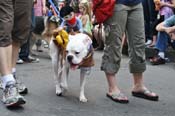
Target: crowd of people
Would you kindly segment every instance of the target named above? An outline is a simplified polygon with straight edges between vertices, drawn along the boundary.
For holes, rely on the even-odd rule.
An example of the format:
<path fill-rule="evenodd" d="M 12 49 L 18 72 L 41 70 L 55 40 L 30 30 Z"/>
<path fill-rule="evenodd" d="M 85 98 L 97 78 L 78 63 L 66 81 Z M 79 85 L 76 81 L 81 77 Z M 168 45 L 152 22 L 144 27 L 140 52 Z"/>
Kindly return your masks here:
<path fill-rule="evenodd" d="M 159 96 L 155 93 L 150 91 L 144 84 L 143 79 L 143 74 L 146 69 L 145 52 L 145 45 L 148 47 L 152 47 L 156 49 L 158 53 L 153 57 L 149 59 L 152 64 L 165 64 L 166 60 L 165 52 L 169 44 L 175 48 L 175 18 L 174 14 L 175 2 L 174 0 L 129 0 L 131 1 L 123 0 L 116 0 L 115 9 L 112 17 L 105 21 L 103 25 L 97 25 L 92 11 L 93 5 L 93 1 L 89 0 L 50 0 L 32 0 L 15 0 L 13 4 L 13 0 L 1 0 L 0 3 L 0 24 L 2 28 L 0 28 L 0 64 L 1 82 L 3 90 L 3 101 L 6 106 L 13 106 L 25 104 L 26 100 L 19 94 L 26 94 L 28 90 L 23 83 L 19 81 L 16 75 L 16 63 L 30 62 L 39 62 L 38 58 L 31 57 L 33 44 L 37 45 L 37 51 L 42 52 L 41 46 L 43 42 L 40 39 L 35 42 L 32 38 L 33 34 L 32 33 L 36 26 L 35 17 L 58 16 L 60 19 L 60 29 L 65 29 L 69 34 L 84 33 L 93 39 L 93 42 L 97 42 L 97 49 L 104 50 L 104 54 L 102 58 L 101 70 L 105 72 L 108 84 L 109 90 L 106 95 L 109 98 L 116 102 L 123 103 L 128 103 L 129 101 L 127 97 L 120 90 L 116 82 L 116 77 L 118 70 L 119 72 L 121 57 L 121 51 L 123 43 L 127 42 L 129 47 L 129 56 L 130 60 L 129 65 L 130 73 L 132 73 L 134 82 L 132 92 L 133 96 L 155 101 L 158 101 Z M 99 38 L 105 34 L 105 41 Z M 124 41 L 126 37 L 128 41 Z M 98 26 L 98 28 L 94 27 Z M 99 32 L 95 30 L 99 30 Z"/>
<path fill-rule="evenodd" d="M 168 46 L 172 46 L 173 50 L 175 47 L 175 43 L 172 36 L 174 35 L 174 30 L 168 27 L 173 27 L 174 25 L 173 23 L 169 23 L 174 16 L 175 1 L 173 0 L 154 0 L 146 1 L 148 0 L 143 0 L 144 13 L 145 17 L 144 16 L 145 20 L 146 40 L 146 43 L 147 47 L 151 47 L 155 49 L 156 51 L 156 55 L 151 58 L 150 59 L 151 64 L 156 65 L 165 64 L 167 59 L 166 56 L 165 52 L 167 51 L 168 47 Z"/>

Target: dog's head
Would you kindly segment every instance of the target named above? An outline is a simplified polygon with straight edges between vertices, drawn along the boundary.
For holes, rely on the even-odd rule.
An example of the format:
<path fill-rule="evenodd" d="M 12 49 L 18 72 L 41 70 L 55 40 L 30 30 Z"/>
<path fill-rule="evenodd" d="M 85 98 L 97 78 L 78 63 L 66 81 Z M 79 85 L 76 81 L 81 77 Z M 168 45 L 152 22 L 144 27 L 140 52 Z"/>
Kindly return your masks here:
<path fill-rule="evenodd" d="M 91 38 L 87 35 L 85 34 L 80 33 L 73 35 L 69 35 L 69 40 L 68 44 L 66 48 L 67 56 L 66 54 L 66 59 L 70 65 L 72 69 L 77 69 L 82 62 L 84 58 L 88 55 L 90 47 L 91 47 L 92 42 Z"/>

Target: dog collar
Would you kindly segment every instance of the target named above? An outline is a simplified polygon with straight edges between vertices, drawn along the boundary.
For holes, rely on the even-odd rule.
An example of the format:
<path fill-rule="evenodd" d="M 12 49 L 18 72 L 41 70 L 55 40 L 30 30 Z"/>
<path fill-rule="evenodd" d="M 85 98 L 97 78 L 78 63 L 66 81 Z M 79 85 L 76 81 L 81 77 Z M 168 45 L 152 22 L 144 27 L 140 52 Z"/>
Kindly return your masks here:
<path fill-rule="evenodd" d="M 83 61 L 79 64 L 79 68 L 84 67 L 90 67 L 94 66 L 93 53 L 94 49 L 93 51 L 93 47 L 91 44 L 89 47 L 89 50 L 87 55 L 84 59 L 83 57 Z"/>

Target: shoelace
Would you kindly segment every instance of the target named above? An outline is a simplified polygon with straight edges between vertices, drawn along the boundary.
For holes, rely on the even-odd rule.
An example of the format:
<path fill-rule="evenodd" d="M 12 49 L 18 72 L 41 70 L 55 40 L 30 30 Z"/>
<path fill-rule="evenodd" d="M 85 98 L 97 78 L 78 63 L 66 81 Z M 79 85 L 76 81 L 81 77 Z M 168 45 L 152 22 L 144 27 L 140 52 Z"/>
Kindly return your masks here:
<path fill-rule="evenodd" d="M 15 84 L 11 84 L 7 85 L 5 90 L 4 90 L 6 98 L 7 97 L 15 95 L 17 90 L 14 89 L 16 89 L 15 86 L 16 88 Z"/>

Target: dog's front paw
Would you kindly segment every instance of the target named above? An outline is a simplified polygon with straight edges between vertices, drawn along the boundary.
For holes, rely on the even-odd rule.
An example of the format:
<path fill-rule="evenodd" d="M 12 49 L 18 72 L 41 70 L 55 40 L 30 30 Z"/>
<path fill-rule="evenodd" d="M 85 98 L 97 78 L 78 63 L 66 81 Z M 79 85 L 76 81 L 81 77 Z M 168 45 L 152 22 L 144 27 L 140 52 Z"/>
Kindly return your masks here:
<path fill-rule="evenodd" d="M 88 102 L 87 98 L 84 96 L 80 96 L 79 100 L 81 100 L 79 101 L 85 103 Z"/>
<path fill-rule="evenodd" d="M 58 96 L 62 96 L 62 91 L 59 85 L 56 85 L 56 95 Z"/>

